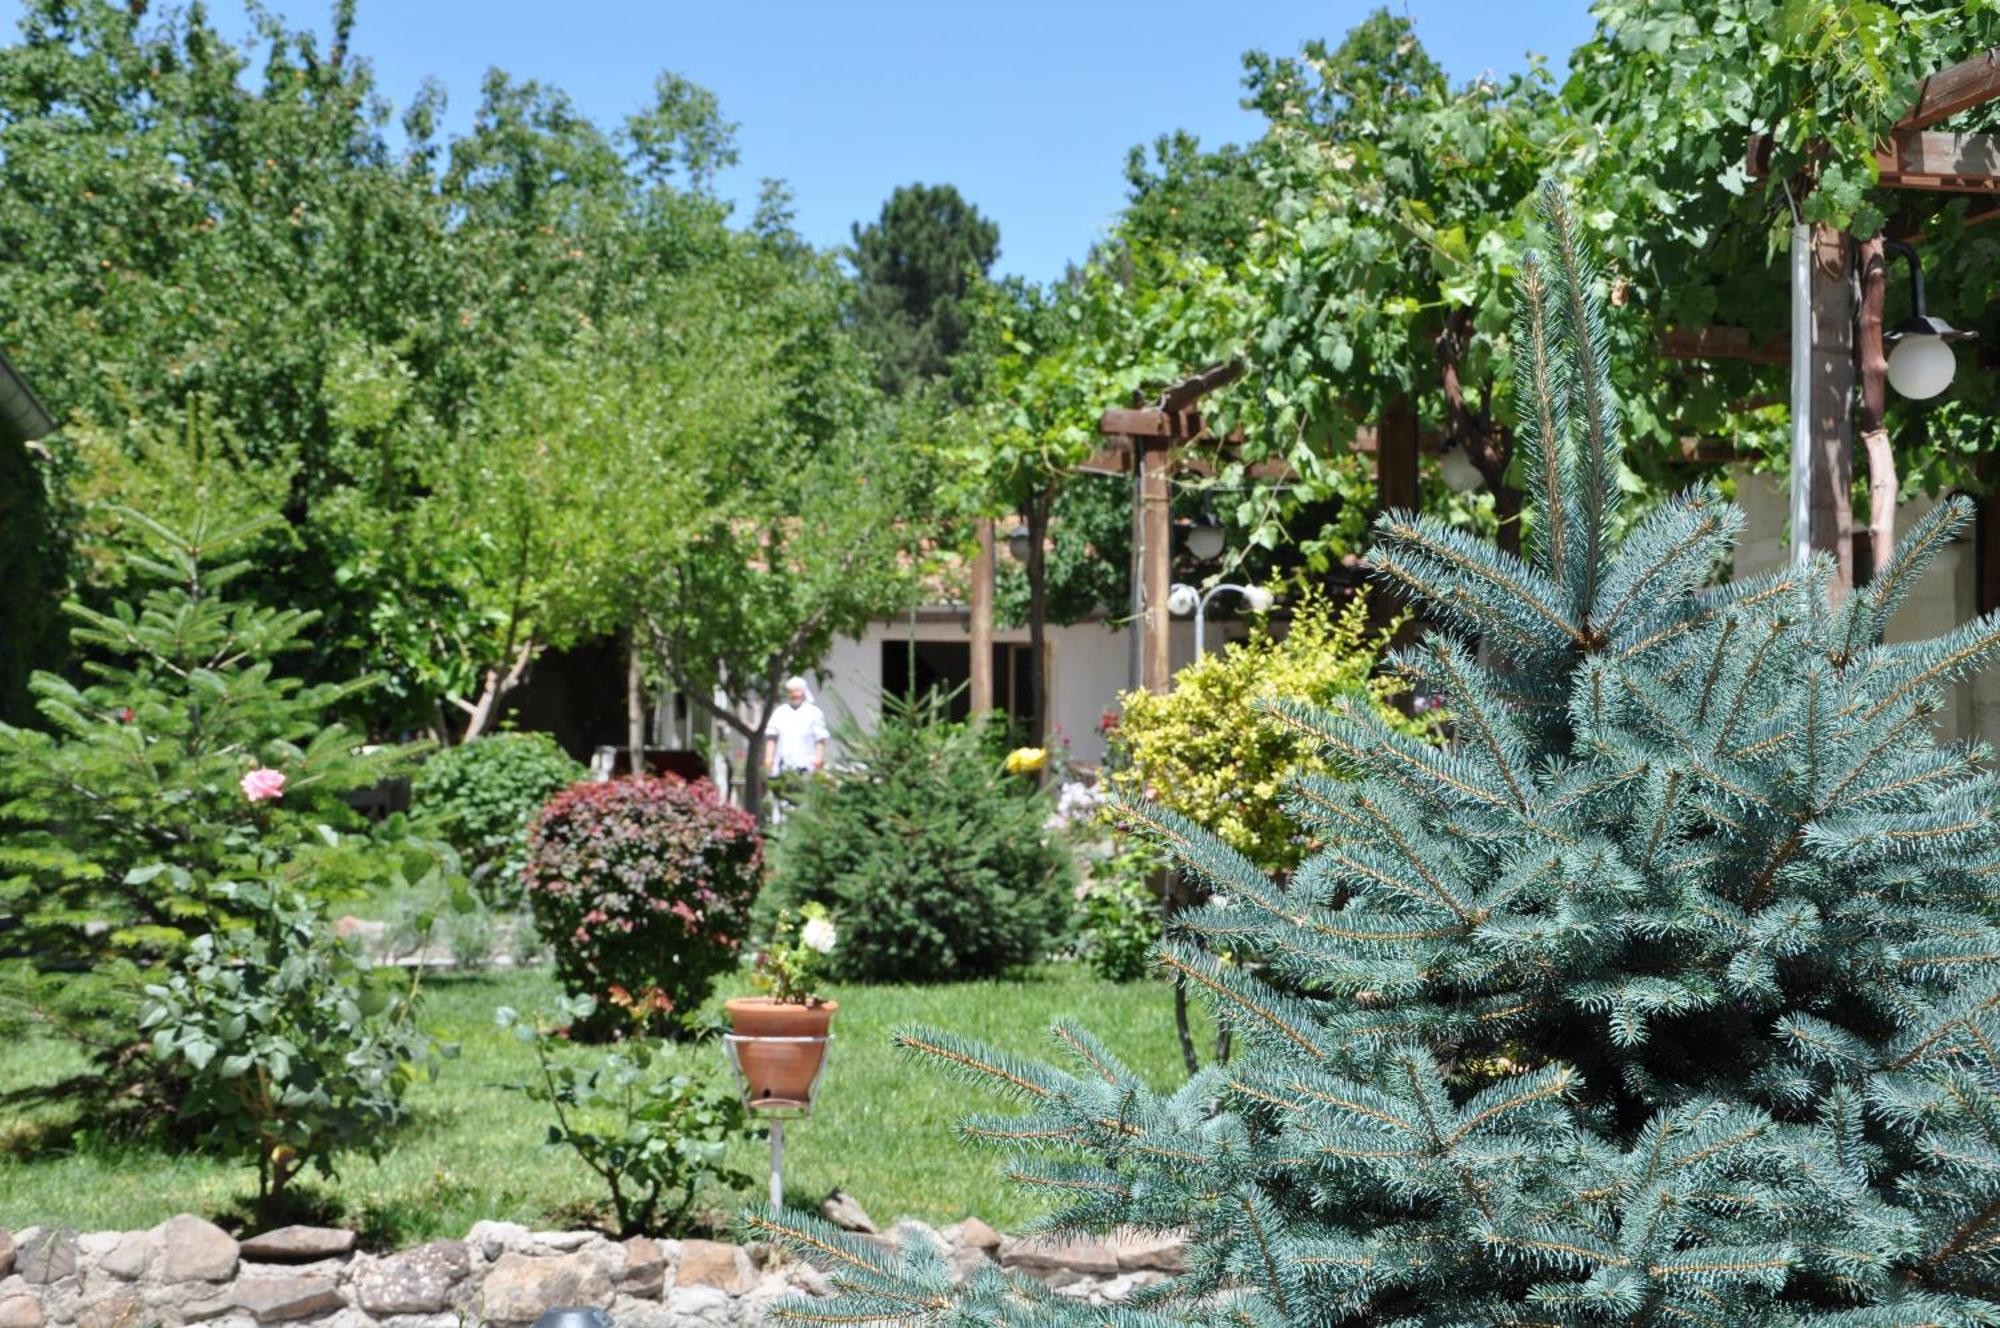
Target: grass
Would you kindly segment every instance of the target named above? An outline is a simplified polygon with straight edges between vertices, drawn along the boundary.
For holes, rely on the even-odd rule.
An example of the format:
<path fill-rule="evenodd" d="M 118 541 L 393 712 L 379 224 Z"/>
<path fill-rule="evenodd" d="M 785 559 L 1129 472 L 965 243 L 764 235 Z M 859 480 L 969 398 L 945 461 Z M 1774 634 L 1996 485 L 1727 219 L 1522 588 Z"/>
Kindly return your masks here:
<path fill-rule="evenodd" d="M 838 988 L 837 1038 L 814 1119 L 787 1129 L 787 1197 L 811 1204 L 836 1186 L 854 1195 L 880 1224 L 904 1215 L 942 1224 L 973 1214 L 1006 1229 L 1038 1211 L 1034 1201 L 998 1182 L 1000 1155 L 961 1142 L 953 1126 L 968 1111 L 994 1109 L 998 1102 L 900 1054 L 888 1042 L 892 1026 L 920 1021 L 976 1036 L 1012 1051 L 1040 1055 L 1051 1019 L 1075 1014 L 1159 1089 L 1172 1088 L 1182 1077 L 1168 989 L 1153 983 L 1117 985 L 1100 981 L 1079 965 L 1049 965 L 1010 980 L 930 986 Z M 382 1158 L 344 1157 L 338 1180 L 321 1184 L 330 1216 L 355 1226 L 374 1247 L 463 1233 L 479 1219 L 512 1220 L 536 1227 L 573 1224 L 601 1198 L 597 1180 L 571 1155 L 543 1144 L 548 1111 L 510 1089 L 533 1070 L 532 1053 L 494 1025 L 492 1011 L 501 1004 L 525 1010 L 552 1003 L 557 987 L 544 971 L 430 978 L 425 1022 L 463 1048 L 435 1082 L 412 1091 L 411 1119 Z M 75 1121 L 0 1123 L 0 1228 L 61 1223 L 85 1230 L 143 1228 L 185 1210 L 223 1219 L 242 1212 L 255 1180 L 249 1168 L 194 1153 L 100 1140 L 84 1128 L 59 1147 L 34 1141 L 65 1136 Z M 77 1065 L 66 1044 L 30 1040 L 0 1045 L 0 1086 L 51 1081 Z M 727 1073 L 719 1042 L 677 1048 L 674 1055 L 719 1077 Z M 735 1164 L 760 1178 L 768 1165 L 763 1143 L 747 1139 L 735 1146 Z M 720 1192 L 706 1201 L 718 1213 L 761 1196 L 761 1189 L 733 1198 Z"/>

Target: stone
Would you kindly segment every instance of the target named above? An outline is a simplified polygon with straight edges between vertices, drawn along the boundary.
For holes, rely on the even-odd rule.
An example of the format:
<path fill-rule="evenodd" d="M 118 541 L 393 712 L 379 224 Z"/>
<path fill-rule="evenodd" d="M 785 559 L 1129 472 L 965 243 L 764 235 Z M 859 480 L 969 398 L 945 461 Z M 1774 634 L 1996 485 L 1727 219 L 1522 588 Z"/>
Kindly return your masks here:
<path fill-rule="evenodd" d="M 235 1303 L 252 1314 L 261 1325 L 307 1318 L 341 1308 L 343 1304 L 338 1285 L 333 1279 L 321 1277 L 262 1277 L 239 1279 L 235 1285 Z"/>
<path fill-rule="evenodd" d="M 525 1226 L 511 1222 L 481 1221 L 474 1224 L 466 1236 L 466 1243 L 479 1252 L 480 1256 L 490 1262 L 509 1252 L 525 1252 L 532 1247 L 532 1235 Z"/>
<path fill-rule="evenodd" d="M 1122 1229 L 1108 1241 L 1120 1271 L 1151 1270 L 1176 1273 L 1183 1271 L 1185 1266 L 1185 1235 L 1179 1232 L 1163 1233 Z"/>
<path fill-rule="evenodd" d="M 242 1258 L 273 1263 L 306 1263 L 349 1255 L 356 1248 L 357 1236 L 353 1231 L 337 1228 L 300 1225 L 292 1225 L 256 1235 L 241 1243 Z"/>
<path fill-rule="evenodd" d="M 486 1284 L 480 1293 L 479 1317 L 500 1324 L 526 1324 L 547 1310 L 575 1304 L 604 1304 L 612 1295 L 612 1285 L 601 1263 L 580 1254 L 562 1254 L 537 1259 L 530 1254 L 502 1254 L 486 1274 Z"/>
<path fill-rule="evenodd" d="M 984 1251 L 990 1254 L 998 1250 L 1002 1241 L 1000 1233 L 977 1217 L 968 1217 L 958 1225 L 959 1239 L 965 1247 Z"/>
<path fill-rule="evenodd" d="M 596 1233 L 585 1231 L 538 1231 L 531 1233 L 532 1243 L 542 1249 L 558 1253 L 570 1253 L 578 1250 L 595 1238 Z"/>
<path fill-rule="evenodd" d="M 126 1286 L 92 1298 L 77 1307 L 72 1320 L 78 1328 L 138 1328 L 145 1320 L 146 1307 L 137 1288 Z"/>
<path fill-rule="evenodd" d="M 451 1307 L 451 1292 L 471 1271 L 471 1256 L 467 1243 L 443 1238 L 395 1255 L 362 1261 L 353 1273 L 352 1284 L 357 1305 L 371 1315 L 424 1314 L 439 1313 Z"/>
<path fill-rule="evenodd" d="M 683 1328 L 692 1323 L 705 1328 L 738 1328 L 742 1316 L 737 1301 L 728 1292 L 705 1286 L 677 1286 L 669 1295 L 668 1306 L 673 1322 Z"/>
<path fill-rule="evenodd" d="M 511 1252 L 502 1255 L 487 1273 L 477 1311 L 484 1320 L 503 1323 L 528 1323 L 550 1308 L 579 1305 L 602 1305 L 612 1297 L 612 1286 L 601 1263 L 582 1254 L 537 1257 Z"/>
<path fill-rule="evenodd" d="M 237 1277 L 328 1277 L 340 1282 L 346 1280 L 352 1256 L 320 1259 L 304 1263 L 274 1263 L 255 1261 L 246 1258 L 239 1262 Z"/>
<path fill-rule="evenodd" d="M 992 1258 L 984 1249 L 960 1243 L 950 1248 L 947 1259 L 955 1283 L 965 1283 L 983 1269 L 992 1265 Z"/>
<path fill-rule="evenodd" d="M 706 1240 L 686 1240 L 681 1242 L 681 1254 L 676 1283 L 677 1288 L 698 1287 L 715 1289 L 732 1294 L 739 1294 L 751 1285 L 752 1272 L 747 1253 L 738 1245 Z"/>
<path fill-rule="evenodd" d="M 1046 1235 L 1024 1238 L 1003 1238 L 998 1253 L 999 1261 L 1005 1266 L 1039 1274 L 1043 1271 L 1063 1271 L 1083 1274 L 1110 1275 L 1120 1271 L 1116 1254 L 1106 1243 L 1092 1238 L 1057 1238 Z"/>
<path fill-rule="evenodd" d="M 12 1234 L 5 1229 L 0 1228 L 0 1279 L 9 1276 L 12 1271 L 15 1260 L 15 1248 Z"/>
<path fill-rule="evenodd" d="M 879 1229 L 857 1200 L 845 1192 L 836 1188 L 820 1203 L 821 1216 L 834 1225 L 844 1230 L 868 1234 L 875 1234 Z"/>
<path fill-rule="evenodd" d="M 0 1328 L 42 1328 L 44 1321 L 43 1313 L 39 1300 L 33 1296 L 14 1295 L 0 1298 Z"/>
<path fill-rule="evenodd" d="M 90 1236 L 83 1237 L 82 1250 L 88 1264 L 107 1275 L 126 1281 L 136 1281 L 143 1277 L 152 1261 L 153 1243 L 149 1231 L 100 1233 L 97 1242 Z"/>
<path fill-rule="evenodd" d="M 159 1234 L 163 1256 L 157 1269 L 162 1280 L 178 1282 L 193 1281 L 225 1281 L 234 1275 L 239 1256 L 238 1243 L 219 1227 L 192 1214 L 181 1214 L 167 1220 L 154 1230 Z"/>
<path fill-rule="evenodd" d="M 905 1218 L 896 1222 L 887 1233 L 894 1247 L 899 1250 L 909 1250 L 925 1244 L 935 1250 L 944 1251 L 946 1239 L 934 1228 L 917 1220 Z"/>
<path fill-rule="evenodd" d="M 789 1265 L 786 1270 L 792 1288 L 800 1293 L 813 1296 L 824 1296 L 832 1294 L 833 1290 L 830 1276 L 825 1272 L 800 1259 Z"/>
<path fill-rule="evenodd" d="M 30 1228 L 22 1232 L 21 1240 L 15 1252 L 15 1271 L 30 1285 L 48 1285 L 75 1275 L 79 1253 L 79 1234 L 71 1228 Z"/>
<path fill-rule="evenodd" d="M 629 1298 L 620 1296 L 608 1309 L 616 1328 L 682 1328 L 672 1310 L 658 1300 Z"/>
<path fill-rule="evenodd" d="M 648 1236 L 633 1236 L 624 1242 L 625 1261 L 623 1273 L 618 1286 L 620 1293 L 626 1296 L 657 1300 L 663 1293 L 666 1270 L 666 1256 L 658 1242 Z"/>

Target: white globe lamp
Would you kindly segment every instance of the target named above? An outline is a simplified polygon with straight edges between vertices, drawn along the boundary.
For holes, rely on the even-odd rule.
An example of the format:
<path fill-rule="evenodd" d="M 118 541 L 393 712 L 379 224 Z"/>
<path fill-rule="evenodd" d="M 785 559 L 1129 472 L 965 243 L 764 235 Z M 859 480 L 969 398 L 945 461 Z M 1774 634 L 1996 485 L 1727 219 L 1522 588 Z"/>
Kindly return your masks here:
<path fill-rule="evenodd" d="M 1909 332 L 1898 338 L 1887 362 L 1888 384 L 1900 395 L 1910 400 L 1926 400 L 1938 396 L 1950 386 L 1955 374 L 1956 355 L 1943 337 L 1927 332 Z"/>
<path fill-rule="evenodd" d="M 1483 482 L 1483 476 L 1462 446 L 1450 446 L 1440 454 L 1439 461 L 1441 477 L 1452 492 L 1464 494 L 1478 490 Z"/>
<path fill-rule="evenodd" d="M 1205 517 L 1189 527 L 1185 539 L 1185 546 L 1189 554 L 1196 559 L 1204 562 L 1213 561 L 1222 554 L 1225 542 L 1224 527 Z"/>
<path fill-rule="evenodd" d="M 1892 345 L 1885 372 L 1890 387 L 1909 400 L 1928 400 L 1944 392 L 1954 379 L 1956 364 L 1951 342 L 1972 338 L 1976 333 L 1955 329 L 1943 319 L 1928 314 L 1921 261 L 1915 249 L 1905 242 L 1885 241 L 1884 249 L 1905 259 L 1910 267 L 1911 316 L 1883 333 L 1884 340 Z"/>

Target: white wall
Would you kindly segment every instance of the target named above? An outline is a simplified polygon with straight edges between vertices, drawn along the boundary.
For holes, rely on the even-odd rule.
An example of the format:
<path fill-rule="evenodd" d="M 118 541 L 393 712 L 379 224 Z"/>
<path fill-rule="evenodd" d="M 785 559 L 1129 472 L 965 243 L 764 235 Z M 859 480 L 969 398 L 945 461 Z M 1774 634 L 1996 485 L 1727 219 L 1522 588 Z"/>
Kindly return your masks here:
<path fill-rule="evenodd" d="M 1092 767 L 1103 761 L 1105 742 L 1098 726 L 1105 711 L 1116 708 L 1118 695 L 1128 686 L 1130 635 L 1101 621 L 1047 628 L 1051 721 L 1068 742 L 1073 762 Z M 818 672 L 818 701 L 831 717 L 844 709 L 865 720 L 875 713 L 882 685 L 882 643 L 908 640 L 969 642 L 969 628 L 962 615 L 949 618 L 921 616 L 913 626 L 908 620 L 874 623 L 862 637 L 838 640 Z M 1176 670 L 1193 659 L 1192 622 L 1185 619 L 1171 622 L 1172 665 Z M 1207 647 L 1212 651 L 1242 630 L 1235 621 L 1209 623 Z M 997 643 L 1027 644 L 1026 628 L 995 631 Z"/>
<path fill-rule="evenodd" d="M 1977 616 L 1977 560 L 1970 527 L 1938 556 L 1889 626 L 1885 639 L 1893 642 L 1938 636 Z M 1783 566 L 1789 559 L 1789 489 L 1786 475 L 1735 470 L 1737 501 L 1746 514 L 1745 530 L 1736 552 L 1735 572 L 1739 577 L 1753 575 Z M 1952 689 L 1938 718 L 1940 733 L 1947 739 L 2000 740 L 2000 679 L 1989 672 Z M 1901 505 L 1896 521 L 1899 537 L 1936 504 L 1934 500 L 1920 499 Z"/>

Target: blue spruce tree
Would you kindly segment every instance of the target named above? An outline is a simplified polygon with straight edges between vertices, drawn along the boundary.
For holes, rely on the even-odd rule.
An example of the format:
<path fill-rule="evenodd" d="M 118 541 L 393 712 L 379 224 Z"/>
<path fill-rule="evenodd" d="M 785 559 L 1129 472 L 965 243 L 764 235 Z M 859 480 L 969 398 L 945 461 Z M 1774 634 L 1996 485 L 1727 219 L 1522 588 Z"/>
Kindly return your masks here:
<path fill-rule="evenodd" d="M 1077 1068 L 1066 1074 L 927 1028 L 899 1033 L 907 1048 L 1017 1098 L 1028 1111 L 969 1120 L 966 1134 L 1012 1152 L 1011 1176 L 1058 1200 L 1047 1229 L 1180 1228 L 1192 1233 L 1187 1273 L 1124 1310 L 1091 1309 L 993 1273 L 956 1292 L 934 1250 L 896 1255 L 789 1214 L 752 1221 L 835 1271 L 838 1296 L 788 1307 L 799 1322 L 896 1319 L 942 1325 L 1687 1325 L 2000 1324 L 2000 858 L 1984 751 L 1937 741 L 1939 690 L 1995 653 L 2000 620 L 1983 618 L 1938 639 L 1884 645 L 1882 627 L 1967 514 L 1948 503 L 1919 524 L 1869 585 L 1835 604 L 1824 562 L 1718 585 L 1742 517 L 1704 486 L 1672 498 L 1617 537 L 1619 443 L 1592 274 L 1556 189 L 1543 197 L 1547 253 L 1527 260 L 1519 294 L 1517 395 L 1534 541 L 1519 559 L 1409 512 L 1381 519 L 1375 571 L 1487 651 L 1438 633 L 1398 665 L 1450 701 L 1455 738 L 1443 749 L 1398 737 L 1363 708 L 1279 713 L 1335 752 L 1354 780 L 1300 779 L 1295 807 L 1324 847 L 1281 888 L 1193 825 L 1154 808 L 1132 807 L 1215 892 L 1156 953 L 1159 965 L 1202 992 L 1242 1053 L 1159 1097 L 1078 1026 L 1053 1029 Z"/>

